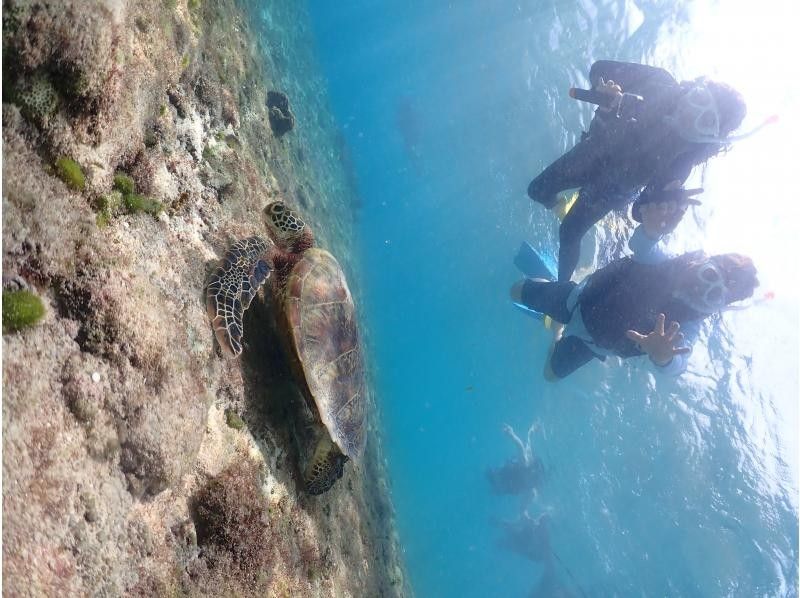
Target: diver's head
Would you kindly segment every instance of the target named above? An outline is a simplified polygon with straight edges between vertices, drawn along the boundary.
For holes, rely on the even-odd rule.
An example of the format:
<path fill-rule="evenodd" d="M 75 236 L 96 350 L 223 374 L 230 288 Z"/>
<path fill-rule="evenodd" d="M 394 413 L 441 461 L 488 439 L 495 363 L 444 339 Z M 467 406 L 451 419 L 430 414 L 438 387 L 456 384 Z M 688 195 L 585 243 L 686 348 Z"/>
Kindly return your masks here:
<path fill-rule="evenodd" d="M 632 217 L 636 222 L 643 223 L 643 210 L 657 209 L 662 213 L 661 217 L 667 220 L 674 219 L 676 225 L 689 205 L 701 205 L 700 201 L 696 200 L 693 196 L 703 193 L 704 189 L 700 188 L 688 189 L 679 186 L 673 187 L 669 185 L 662 189 L 648 187 L 643 191 L 634 203 L 631 210 Z"/>
<path fill-rule="evenodd" d="M 729 304 L 752 297 L 755 289 L 758 285 L 757 270 L 749 257 L 733 253 L 708 257 L 690 264 L 681 279 L 676 296 L 693 309 L 701 313 L 708 314 L 720 311 L 726 308 Z"/>
<path fill-rule="evenodd" d="M 685 91 L 678 101 L 675 111 L 670 118 L 682 138 L 690 142 L 703 143 L 725 143 L 727 136 L 740 126 L 746 114 L 746 105 L 741 94 L 727 84 L 702 77 L 682 85 Z"/>
<path fill-rule="evenodd" d="M 705 86 L 711 93 L 716 103 L 719 116 L 719 137 L 724 138 L 739 127 L 745 118 L 747 111 L 746 104 L 742 95 L 732 87 L 724 83 L 706 79 L 704 80 Z"/>

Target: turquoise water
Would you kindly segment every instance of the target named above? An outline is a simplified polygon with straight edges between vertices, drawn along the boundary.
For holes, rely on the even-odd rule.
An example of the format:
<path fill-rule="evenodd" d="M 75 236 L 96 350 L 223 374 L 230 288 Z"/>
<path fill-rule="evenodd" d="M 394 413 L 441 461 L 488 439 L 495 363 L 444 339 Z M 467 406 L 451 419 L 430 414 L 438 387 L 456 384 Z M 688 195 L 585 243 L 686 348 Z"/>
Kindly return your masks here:
<path fill-rule="evenodd" d="M 378 407 L 401 537 L 411 581 L 418 596 L 797 596 L 798 524 L 797 400 L 798 370 L 797 205 L 789 193 L 799 123 L 789 108 L 800 100 L 792 57 L 799 55 L 786 2 L 760 3 L 757 14 L 730 3 L 692 2 L 415 1 L 363 1 L 309 3 L 317 52 L 338 124 L 351 154 L 360 191 L 358 218 L 364 322 L 370 341 Z M 550 333 L 510 308 L 507 289 L 518 275 L 510 262 L 522 238 L 553 252 L 558 222 L 524 196 L 529 179 L 575 142 L 592 113 L 565 95 L 570 85 L 584 85 L 590 63 L 600 58 L 649 62 L 670 69 L 679 79 L 708 74 L 732 83 L 749 99 L 745 130 L 775 111 L 782 121 L 713 161 L 702 175 L 704 203 L 670 241 L 676 250 L 704 247 L 710 252 L 737 251 L 751 255 L 759 267 L 762 290 L 774 293 L 774 300 L 709 321 L 685 375 L 677 380 L 654 376 L 644 360 L 593 362 L 557 385 L 546 385 L 540 375 Z M 534 422 L 533 447 L 546 471 L 530 501 L 491 493 L 485 471 L 515 456 L 515 448 L 501 432 L 507 422 L 522 436 Z M 550 543 L 534 561 L 501 546 L 502 522 L 517 520 L 525 506 L 532 517 L 548 514 Z M 617 215 L 604 222 L 583 245 L 584 272 L 617 253 L 628 232 Z M 749 44 L 734 43 L 747 30 Z"/>

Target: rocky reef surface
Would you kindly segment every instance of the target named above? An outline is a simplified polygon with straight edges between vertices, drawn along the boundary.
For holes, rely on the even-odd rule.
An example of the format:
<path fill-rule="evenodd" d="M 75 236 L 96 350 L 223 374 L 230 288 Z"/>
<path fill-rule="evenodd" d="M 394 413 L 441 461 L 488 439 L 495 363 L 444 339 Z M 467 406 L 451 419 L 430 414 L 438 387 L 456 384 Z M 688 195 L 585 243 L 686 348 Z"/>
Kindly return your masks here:
<path fill-rule="evenodd" d="M 344 478 L 320 498 L 303 495 L 299 476 L 312 416 L 297 394 L 280 342 L 268 293 L 254 302 L 245 319 L 245 351 L 239 361 L 221 359 L 205 314 L 203 291 L 208 275 L 232 239 L 263 233 L 259 213 L 268 199 L 283 198 L 312 224 L 319 243 L 339 257 L 359 298 L 357 256 L 354 251 L 357 193 L 311 52 L 307 19 L 298 3 L 231 0 L 3 0 L 3 283 L 10 296 L 21 289 L 41 300 L 44 312 L 28 309 L 38 320 L 3 323 L 3 594 L 9 596 L 229 596 L 409 596 L 374 416 L 363 462 L 346 466 Z M 277 137 L 271 128 L 266 98 L 269 90 L 282 91 L 292 102 L 293 129 Z"/>

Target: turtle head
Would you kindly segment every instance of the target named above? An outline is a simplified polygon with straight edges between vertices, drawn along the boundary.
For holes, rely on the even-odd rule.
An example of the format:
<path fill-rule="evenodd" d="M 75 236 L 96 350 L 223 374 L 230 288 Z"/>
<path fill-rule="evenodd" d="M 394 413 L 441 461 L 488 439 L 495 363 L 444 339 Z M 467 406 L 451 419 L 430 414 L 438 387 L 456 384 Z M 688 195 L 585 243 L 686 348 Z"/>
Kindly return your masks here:
<path fill-rule="evenodd" d="M 283 201 L 278 200 L 270 203 L 263 210 L 264 223 L 271 237 L 280 249 L 292 253 L 301 253 L 314 245 L 313 233 L 307 225 L 294 210 L 290 209 Z"/>

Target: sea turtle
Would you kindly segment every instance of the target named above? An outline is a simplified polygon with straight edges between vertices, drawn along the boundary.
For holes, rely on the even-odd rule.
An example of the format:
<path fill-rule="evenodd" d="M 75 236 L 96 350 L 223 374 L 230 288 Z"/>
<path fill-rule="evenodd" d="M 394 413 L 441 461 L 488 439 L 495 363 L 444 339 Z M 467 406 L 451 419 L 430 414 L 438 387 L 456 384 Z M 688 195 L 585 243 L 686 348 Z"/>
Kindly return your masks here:
<path fill-rule="evenodd" d="M 312 412 L 318 415 L 318 442 L 304 471 L 305 489 L 311 494 L 320 494 L 328 490 L 342 475 L 345 462 L 362 454 L 365 440 L 365 387 L 362 361 L 353 301 L 341 266 L 329 252 L 315 247 L 313 233 L 300 217 L 281 201 L 274 201 L 263 209 L 263 219 L 269 238 L 252 237 L 238 241 L 232 245 L 210 279 L 206 294 L 207 309 L 215 335 L 224 354 L 230 357 L 237 357 L 242 351 L 243 315 L 263 283 L 270 278 L 276 304 L 282 308 L 277 318 L 281 330 L 285 335 L 300 388 Z"/>

